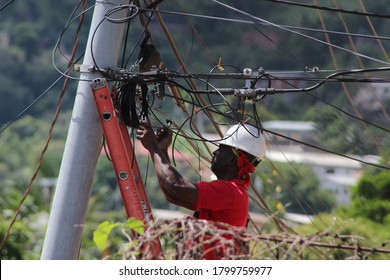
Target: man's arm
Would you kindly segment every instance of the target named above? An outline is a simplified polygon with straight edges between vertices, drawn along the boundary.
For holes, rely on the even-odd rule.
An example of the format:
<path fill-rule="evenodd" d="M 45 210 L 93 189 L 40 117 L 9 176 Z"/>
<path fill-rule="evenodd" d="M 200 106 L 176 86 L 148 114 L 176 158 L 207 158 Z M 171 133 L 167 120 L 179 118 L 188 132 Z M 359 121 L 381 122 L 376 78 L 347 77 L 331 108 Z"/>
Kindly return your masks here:
<path fill-rule="evenodd" d="M 157 175 L 160 186 L 168 201 L 177 205 L 185 207 L 189 209 L 194 210 L 196 204 L 198 199 L 198 190 L 195 184 L 187 180 L 170 164 L 167 152 L 167 144 L 165 151 L 162 151 L 159 144 L 156 139 L 155 134 L 149 122 L 142 122 L 137 130 L 137 137 L 149 152 L 151 156 L 156 174 Z"/>

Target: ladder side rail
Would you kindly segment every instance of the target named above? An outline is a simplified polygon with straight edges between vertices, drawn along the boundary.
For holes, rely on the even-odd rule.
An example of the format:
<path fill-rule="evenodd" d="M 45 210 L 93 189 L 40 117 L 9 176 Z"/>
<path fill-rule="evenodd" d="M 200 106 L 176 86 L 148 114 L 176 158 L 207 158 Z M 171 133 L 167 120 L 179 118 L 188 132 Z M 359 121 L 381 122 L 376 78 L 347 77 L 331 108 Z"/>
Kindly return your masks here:
<path fill-rule="evenodd" d="M 119 186 L 126 213 L 128 217 L 132 217 L 144 221 L 144 215 L 138 195 L 136 185 L 130 165 L 119 125 L 116 118 L 113 104 L 105 78 L 99 78 L 93 80 L 91 84 L 93 95 L 95 101 L 103 131 L 116 176 Z"/>

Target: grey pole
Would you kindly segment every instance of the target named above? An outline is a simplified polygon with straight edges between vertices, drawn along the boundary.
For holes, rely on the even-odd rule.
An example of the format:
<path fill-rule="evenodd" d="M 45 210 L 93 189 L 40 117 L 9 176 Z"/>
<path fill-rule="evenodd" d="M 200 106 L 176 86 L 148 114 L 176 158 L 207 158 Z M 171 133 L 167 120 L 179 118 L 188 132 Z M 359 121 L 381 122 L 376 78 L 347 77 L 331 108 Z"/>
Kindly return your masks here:
<path fill-rule="evenodd" d="M 89 81 L 80 81 L 78 87 L 64 152 L 46 234 L 42 252 L 41 259 L 73 260 L 78 259 L 81 240 L 93 178 L 102 140 L 102 132 L 90 87 Z M 115 24 L 105 20 L 105 13 L 117 5 L 126 4 L 127 0 L 97 0 L 92 20 L 82 69 L 94 64 L 93 57 L 100 68 L 112 67 L 117 65 L 121 43 L 123 38 L 124 24 Z M 93 73 L 81 73 L 80 79 L 85 80 L 91 80 L 101 76 L 99 72 Z M 110 18 L 124 18 L 127 14 L 127 9 L 121 9 L 110 16 Z M 91 41 L 93 50 L 91 51 Z"/>

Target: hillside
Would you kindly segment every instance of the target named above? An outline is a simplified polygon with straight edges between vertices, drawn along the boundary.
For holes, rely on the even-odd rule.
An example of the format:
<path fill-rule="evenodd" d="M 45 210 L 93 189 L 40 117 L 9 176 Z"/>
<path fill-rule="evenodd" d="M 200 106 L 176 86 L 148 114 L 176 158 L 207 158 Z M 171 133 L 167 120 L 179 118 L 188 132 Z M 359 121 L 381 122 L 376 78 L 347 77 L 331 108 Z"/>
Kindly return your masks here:
<path fill-rule="evenodd" d="M 129 1 L 129 17 L 115 22 L 126 26 L 117 67 L 124 69 L 138 69 L 140 47 L 148 32 L 166 70 L 178 78 L 153 80 L 157 85 L 164 82 L 164 98 L 148 91 L 149 114 L 155 126 L 171 122 L 173 131 L 178 135 L 173 144 L 177 158 L 172 158 L 173 163 L 191 182 L 204 178 L 204 166 L 209 166 L 210 152 L 202 134 L 216 136 L 216 130 L 235 120 L 249 120 L 257 123 L 273 120 L 308 121 L 315 125 L 317 150 L 331 154 L 373 155 L 381 157 L 383 166 L 387 166 L 390 155 L 389 118 L 390 102 L 388 69 L 379 69 L 389 66 L 389 21 L 390 7 L 383 1 L 354 0 L 348 1 L 325 0 L 309 1 L 250 0 L 242 1 L 227 0 L 171 1 L 157 1 L 159 13 L 146 8 L 149 1 Z M 81 63 L 85 49 L 95 1 L 71 1 L 28 0 L 10 2 L 0 8 L 0 97 L 0 176 L 1 236 L 5 232 L 22 198 L 26 186 L 33 175 L 46 141 L 64 82 L 67 65 Z M 358 218 L 357 228 L 350 229 L 341 222 L 335 234 L 356 234 L 366 236 L 367 246 L 378 247 L 388 241 L 389 205 L 388 201 L 389 177 L 378 169 L 358 169 L 366 175 L 353 190 L 352 207 L 334 211 L 334 197 L 327 191 L 320 189 L 316 174 L 306 166 L 289 162 L 281 163 L 267 159 L 253 176 L 250 210 L 271 216 L 282 216 L 285 210 L 307 215 L 326 212 L 323 230 L 329 229 L 335 212 L 343 221 Z M 80 74 L 69 70 L 69 80 L 51 142 L 31 191 L 20 214 L 2 257 L 21 259 L 36 259 L 40 256 L 45 227 L 50 210 L 55 181 L 58 175 Z M 86 259 L 98 259 L 102 257 L 93 243 L 93 232 L 103 220 L 118 220 L 126 218 L 107 150 L 103 149 L 97 165 L 80 256 Z M 152 170 L 150 160 L 137 145 L 139 163 L 153 208 L 175 208 L 164 199 Z M 241 89 L 249 86 L 279 90 L 278 94 L 259 95 L 254 99 L 220 94 L 219 88 Z M 229 74 L 241 74 L 246 67 L 259 75 L 250 81 L 224 78 Z M 267 232 L 278 230 L 271 218 L 262 227 Z M 173 97 L 167 82 L 177 85 L 182 95 Z M 301 231 L 318 232 L 317 223 L 323 223 L 320 215 L 317 222 Z M 283 154 L 289 147 L 275 144 L 273 148 Z M 78 42 L 75 58 L 70 60 L 76 37 Z M 339 258 L 338 251 L 322 257 Z M 346 71 L 343 75 L 328 77 L 338 71 Z M 223 79 L 214 78 L 209 74 L 221 74 Z M 132 6 L 132 2 L 141 3 L 139 9 Z M 196 89 L 203 89 L 203 93 L 195 95 Z M 271 205 L 268 213 L 263 203 Z M 368 254 L 367 258 L 377 258 L 375 254 Z M 305 254 L 298 258 L 315 258 Z M 379 237 L 372 243 L 373 238 L 379 231 Z M 307 151 L 316 147 L 310 147 L 298 151 Z M 112 21 L 110 13 L 105 20 Z M 185 78 L 178 76 L 188 72 Z M 357 69 L 372 69 L 365 72 Z M 335 172 L 330 167 L 326 172 Z M 197 133 L 198 126 L 202 135 Z"/>
<path fill-rule="evenodd" d="M 224 1 L 243 12 L 239 13 L 212 1 L 162 1 L 159 8 L 170 32 L 187 67 L 193 73 L 207 73 L 215 66 L 220 58 L 223 64 L 232 66 L 226 67 L 226 71 L 240 71 L 248 67 L 256 70 L 261 67 L 267 70 L 300 71 L 317 67 L 322 70 L 349 69 L 386 66 L 386 56 L 378 42 L 387 50 L 389 41 L 356 36 L 352 37 L 338 34 L 326 34 L 318 31 L 325 30 L 355 34 L 388 36 L 389 22 L 381 17 L 370 17 L 370 22 L 362 15 L 341 13 L 283 4 L 276 1 Z M 64 70 L 64 58 L 60 53 L 69 55 L 77 26 L 80 7 L 72 17 L 72 11 L 76 5 L 76 1 L 61 1 L 57 3 L 46 1 L 16 1 L 2 10 L 0 26 L 1 82 L 0 96 L 7 96 L 0 104 L 0 124 L 4 124 L 12 119 L 50 86 L 60 75 L 53 67 L 51 55 L 56 49 L 55 65 Z M 302 119 L 304 112 L 319 101 L 308 97 L 300 98 L 298 103 L 291 95 L 286 97 L 273 97 L 266 100 L 264 106 L 280 119 Z M 172 71 L 181 70 L 155 16 L 150 22 L 149 27 L 158 50 L 166 66 Z M 48 93 L 26 113 L 36 116 L 43 114 L 55 106 L 61 83 L 57 83 Z M 132 23 L 126 45 L 128 54 L 124 54 L 131 65 L 136 59 L 141 28 L 137 17 Z M 350 106 L 341 88 L 337 86 L 328 88 L 322 87 L 317 92 L 323 97 L 350 110 Z M 85 13 L 84 25 L 80 33 L 80 42 L 76 57 L 80 57 L 84 50 L 93 8 Z M 389 7 L 378 1 L 365 1 L 365 8 L 369 13 L 388 14 Z M 75 80 L 70 86 L 63 109 L 68 110 L 72 108 L 74 90 L 77 84 Z M 357 0 L 339 3 L 341 9 L 363 11 Z M 325 42 L 329 39 L 330 43 L 350 51 L 333 48 L 334 60 Z M 335 7 L 333 1 L 319 1 L 320 6 Z M 353 94 L 358 84 L 348 84 Z M 87 1 L 87 7 L 92 7 L 95 1 Z M 359 57 L 350 52 L 360 52 L 364 57 Z M 59 47 L 55 49 L 55 43 L 61 38 Z M 374 121 L 380 121 L 383 117 L 377 116 Z M 309 32 L 298 28 L 314 30 Z M 73 21 L 67 25 L 68 18 Z M 311 5 L 313 1 L 304 1 Z"/>

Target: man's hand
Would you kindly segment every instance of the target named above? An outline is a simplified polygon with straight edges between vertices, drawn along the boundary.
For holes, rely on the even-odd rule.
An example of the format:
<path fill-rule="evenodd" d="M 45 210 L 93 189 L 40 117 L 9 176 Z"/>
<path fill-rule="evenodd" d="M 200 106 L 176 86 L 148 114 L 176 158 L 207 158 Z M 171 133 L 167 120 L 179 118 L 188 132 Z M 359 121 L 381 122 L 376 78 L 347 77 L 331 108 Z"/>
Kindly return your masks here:
<path fill-rule="evenodd" d="M 172 131 L 170 130 L 166 127 L 161 127 L 163 128 L 158 129 L 156 133 L 155 132 L 156 138 L 156 139 L 160 148 L 163 152 L 167 152 L 170 145 L 171 145 L 172 141 Z"/>
<path fill-rule="evenodd" d="M 198 192 L 197 185 L 187 180 L 171 165 L 167 152 L 169 146 L 172 140 L 172 132 L 167 128 L 159 129 L 155 134 L 149 121 L 148 120 L 141 123 L 136 130 L 136 136 L 141 142 L 144 147 L 149 151 L 158 180 L 161 188 L 168 201 L 175 204 L 189 209 L 194 210 L 198 199 Z"/>
<path fill-rule="evenodd" d="M 149 150 L 154 146 L 152 145 L 156 145 L 166 154 L 170 145 L 172 141 L 172 132 L 166 127 L 164 127 L 160 128 L 155 134 L 154 132 L 151 125 L 149 121 L 143 121 L 139 126 L 136 131 L 136 138 L 139 139 L 144 147 Z"/>
<path fill-rule="evenodd" d="M 158 145 L 155 134 L 153 130 L 149 121 L 145 121 L 141 122 L 136 131 L 136 138 L 141 141 L 141 142 L 144 147 L 145 148 L 150 151 L 153 147 L 158 147 Z"/>

